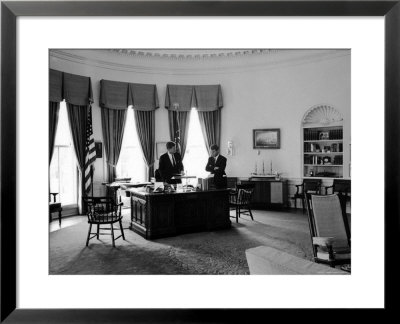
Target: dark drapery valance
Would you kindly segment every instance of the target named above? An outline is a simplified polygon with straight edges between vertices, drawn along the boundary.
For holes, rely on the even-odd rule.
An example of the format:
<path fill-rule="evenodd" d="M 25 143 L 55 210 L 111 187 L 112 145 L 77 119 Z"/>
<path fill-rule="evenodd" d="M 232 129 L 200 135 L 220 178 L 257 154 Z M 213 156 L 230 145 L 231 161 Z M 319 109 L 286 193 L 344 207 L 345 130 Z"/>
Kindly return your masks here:
<path fill-rule="evenodd" d="M 194 107 L 198 109 L 198 111 L 213 111 L 223 107 L 222 93 L 220 85 L 200 85 L 196 86 L 186 85 L 167 85 L 165 103 L 165 107 L 170 110 L 189 111 Z"/>
<path fill-rule="evenodd" d="M 165 106 L 167 109 L 171 110 L 186 111 L 190 111 L 192 107 L 196 107 L 196 104 L 194 92 L 194 87 L 189 85 L 167 85 L 166 91 Z"/>
<path fill-rule="evenodd" d="M 200 111 L 213 111 L 223 107 L 222 93 L 220 85 L 202 85 L 198 86 L 194 86 L 194 91 L 196 98 L 196 108 Z"/>
<path fill-rule="evenodd" d="M 49 101 L 51 102 L 55 102 L 60 103 L 63 99 L 63 93 L 62 89 L 63 85 L 63 74 L 62 72 L 50 69 L 49 78 Z"/>
<path fill-rule="evenodd" d="M 82 106 L 87 105 L 91 102 L 93 102 L 93 97 L 92 90 L 91 81 L 90 77 L 87 77 L 68 73 L 50 69 L 49 80 L 49 101 L 56 102 L 61 102 L 64 98 L 67 103 L 74 105 Z"/>
<path fill-rule="evenodd" d="M 113 109 L 127 109 L 128 106 L 132 106 L 136 110 L 150 111 L 158 108 L 159 107 L 157 90 L 156 85 L 150 84 L 142 84 L 122 82 L 104 80 L 99 81 L 101 85 L 100 94 L 100 106 L 104 108 Z"/>
<path fill-rule="evenodd" d="M 89 103 L 93 102 L 93 97 L 90 77 L 86 77 L 67 73 L 63 73 L 63 84 L 64 98 L 66 102 L 70 104 L 83 106 Z"/>
<path fill-rule="evenodd" d="M 135 110 L 146 111 L 150 111 L 159 108 L 158 94 L 156 85 L 149 84 L 145 84 L 129 83 L 129 90 L 130 98 L 129 105 L 132 105 Z"/>
<path fill-rule="evenodd" d="M 115 109 L 126 109 L 129 105 L 129 87 L 128 83 L 124 82 L 111 81 L 107 80 L 100 80 L 100 106 L 104 108 Z"/>

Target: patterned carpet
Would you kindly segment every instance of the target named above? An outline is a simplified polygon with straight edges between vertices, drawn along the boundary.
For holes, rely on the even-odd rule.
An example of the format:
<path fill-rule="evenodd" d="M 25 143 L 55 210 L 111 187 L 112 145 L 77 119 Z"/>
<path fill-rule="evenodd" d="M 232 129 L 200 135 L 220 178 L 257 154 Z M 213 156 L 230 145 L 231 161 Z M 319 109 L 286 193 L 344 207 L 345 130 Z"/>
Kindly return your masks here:
<path fill-rule="evenodd" d="M 111 247 L 111 236 L 101 236 L 100 240 L 94 239 L 90 241 L 89 247 L 84 246 L 89 225 L 84 222 L 50 233 L 50 274 L 199 274 L 236 274 L 240 275 L 249 274 L 245 253 L 246 249 L 262 245 L 267 245 L 306 259 L 311 259 L 312 254 L 307 220 L 306 216 L 299 213 L 255 211 L 254 215 L 255 221 L 249 220 L 247 216 L 242 216 L 238 225 L 232 217 L 232 228 L 227 230 L 196 233 L 148 241 L 128 229 L 125 229 L 126 242 L 121 239 L 116 241 L 116 248 Z M 128 215 L 125 215 L 124 228 L 128 227 Z"/>

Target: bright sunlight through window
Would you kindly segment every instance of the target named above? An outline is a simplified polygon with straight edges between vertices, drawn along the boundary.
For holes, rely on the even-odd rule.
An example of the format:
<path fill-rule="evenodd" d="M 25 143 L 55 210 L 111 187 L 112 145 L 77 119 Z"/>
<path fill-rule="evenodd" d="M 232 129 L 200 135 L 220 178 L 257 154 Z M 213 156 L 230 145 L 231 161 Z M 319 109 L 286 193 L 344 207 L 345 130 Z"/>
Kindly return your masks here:
<path fill-rule="evenodd" d="M 61 202 L 63 206 L 70 205 L 77 205 L 77 164 L 74 149 L 70 132 L 65 100 L 60 103 L 59 119 L 56 133 L 55 144 L 50 169 L 50 192 L 59 193 L 56 200 Z"/>
<path fill-rule="evenodd" d="M 208 154 L 201 129 L 200 123 L 197 110 L 194 108 L 192 108 L 191 112 L 186 150 L 183 162 L 185 170 L 188 175 L 193 175 L 199 178 L 203 178 L 207 177 L 209 173 L 205 169 L 208 159 Z M 197 180 L 191 182 L 192 185 L 196 185 L 195 181 Z"/>
<path fill-rule="evenodd" d="M 117 165 L 116 171 L 119 178 L 124 178 L 128 177 L 131 178 L 131 182 L 142 182 L 147 181 L 147 167 L 143 155 L 136 129 L 134 114 L 133 109 L 129 106 L 127 113 L 127 117 L 124 134 L 120 156 Z"/>

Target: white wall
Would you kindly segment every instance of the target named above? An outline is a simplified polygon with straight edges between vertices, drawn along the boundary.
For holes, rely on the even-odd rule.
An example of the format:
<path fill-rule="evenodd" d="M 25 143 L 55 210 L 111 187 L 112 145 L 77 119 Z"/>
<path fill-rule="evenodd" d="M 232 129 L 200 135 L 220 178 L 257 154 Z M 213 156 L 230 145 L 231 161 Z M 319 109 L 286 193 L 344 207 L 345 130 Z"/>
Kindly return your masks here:
<path fill-rule="evenodd" d="M 243 74 L 222 81 L 225 106 L 222 112 L 222 146 L 229 140 L 234 141 L 235 154 L 229 161 L 228 173 L 237 176 L 248 176 L 254 169 L 256 160 L 258 163 L 258 171 L 263 160 L 265 161 L 265 167 L 267 171 L 272 160 L 273 169 L 283 173 L 283 177 L 296 178 L 301 177 L 301 123 L 304 113 L 314 105 L 324 103 L 330 104 L 342 113 L 346 121 L 345 128 L 346 137 L 350 138 L 350 57 L 342 57 L 334 60 L 270 70 Z M 281 149 L 265 150 L 254 150 L 252 142 L 252 129 L 259 128 L 281 128 Z"/>
<path fill-rule="evenodd" d="M 131 82 L 157 84 L 160 106 L 156 113 L 156 141 L 165 141 L 169 138 L 167 112 L 164 106 L 166 84 L 221 84 L 224 103 L 222 110 L 222 134 L 221 138 L 222 154 L 226 154 L 228 139 L 234 142 L 234 156 L 228 158 L 227 171 L 228 176 L 247 177 L 253 171 L 257 160 L 259 171 L 263 160 L 267 171 L 272 160 L 274 170 L 281 172 L 286 178 L 301 178 L 301 123 L 303 116 L 308 109 L 317 104 L 328 104 L 340 111 L 344 117 L 345 159 L 344 177 L 348 176 L 350 132 L 350 106 L 351 102 L 350 73 L 350 51 L 342 51 L 342 54 L 307 60 L 290 61 L 286 64 L 262 65 L 257 69 L 223 70 L 207 73 L 203 70 L 191 73 L 183 73 L 179 70 L 169 70 L 161 69 L 158 74 L 156 70 L 110 68 L 100 64 L 84 64 L 57 57 L 50 57 L 50 67 L 57 70 L 91 77 L 95 102 L 93 106 L 93 118 L 94 136 L 96 140 L 102 141 L 101 120 L 99 102 L 100 79 Z M 259 151 L 253 149 L 252 130 L 259 128 L 281 128 L 281 149 Z M 96 161 L 95 183 L 105 182 L 104 161 Z M 72 53 L 86 55 L 88 51 L 70 51 Z M 164 66 L 179 63 L 171 61 Z M 123 57 L 121 61 L 130 59 Z"/>

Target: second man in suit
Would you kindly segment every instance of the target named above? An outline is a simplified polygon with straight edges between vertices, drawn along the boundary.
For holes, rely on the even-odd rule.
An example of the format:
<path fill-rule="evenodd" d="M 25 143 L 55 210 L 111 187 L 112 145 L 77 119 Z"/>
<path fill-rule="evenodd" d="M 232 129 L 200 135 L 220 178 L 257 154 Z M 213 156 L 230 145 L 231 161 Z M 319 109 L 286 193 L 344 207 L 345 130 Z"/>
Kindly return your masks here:
<path fill-rule="evenodd" d="M 216 188 L 218 189 L 222 189 L 227 188 L 227 179 L 225 171 L 227 160 L 225 157 L 219 154 L 219 149 L 218 145 L 215 144 L 210 147 L 211 153 L 211 157 L 209 157 L 206 167 L 206 171 L 208 171 L 212 173 L 210 174 L 214 174 L 214 183 Z"/>
<path fill-rule="evenodd" d="M 171 141 L 166 144 L 167 151 L 168 152 L 160 156 L 159 163 L 159 171 L 164 182 L 171 184 L 181 183 L 181 179 L 171 179 L 172 177 L 181 173 L 185 169 L 182 163 L 182 159 L 180 154 L 176 152 L 176 147 L 175 143 Z"/>

